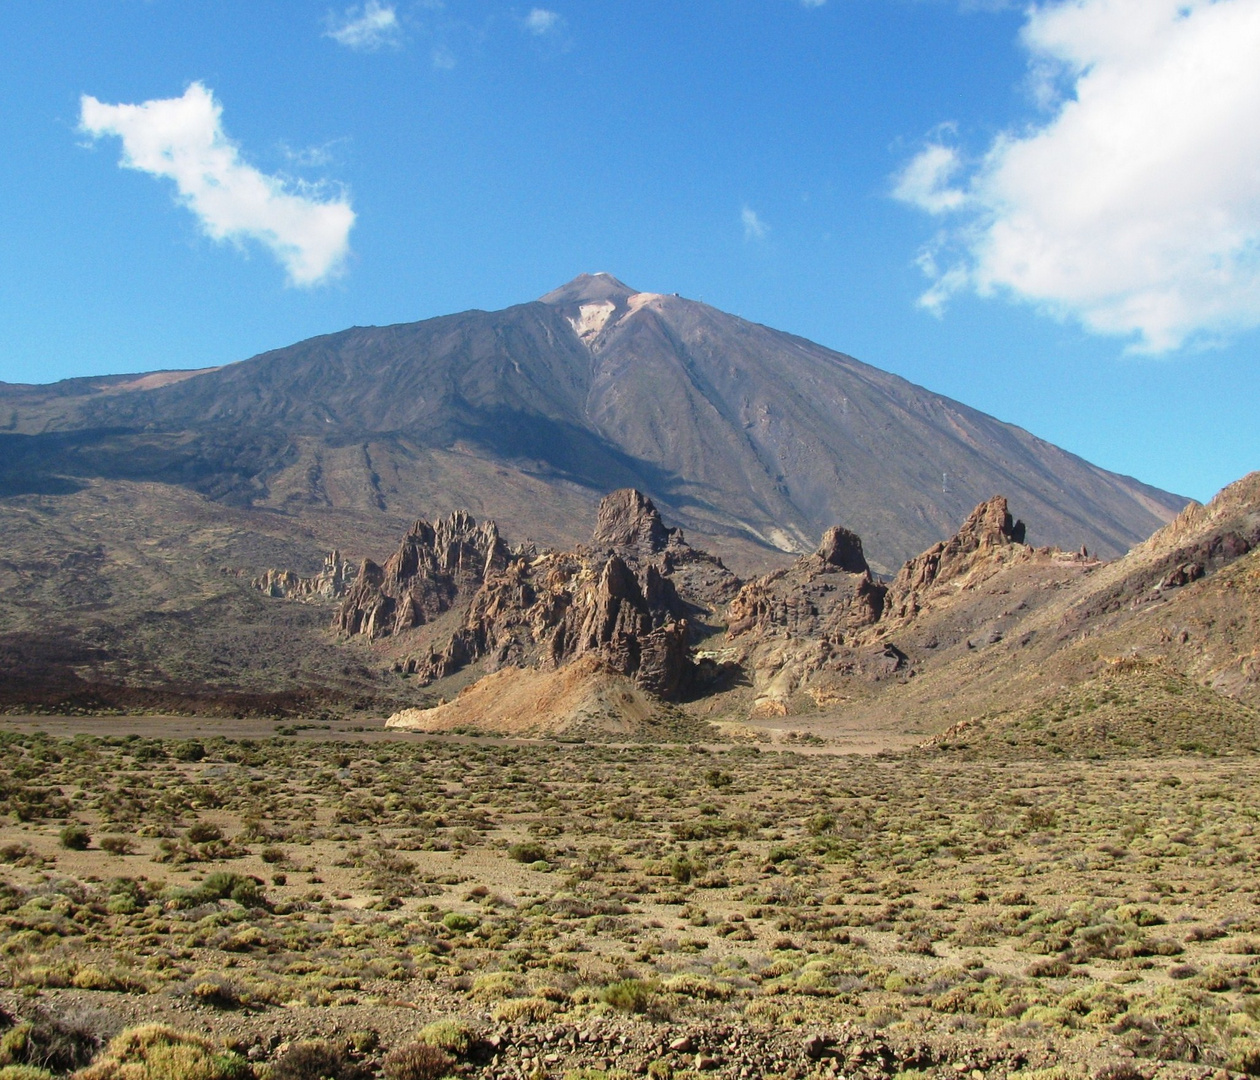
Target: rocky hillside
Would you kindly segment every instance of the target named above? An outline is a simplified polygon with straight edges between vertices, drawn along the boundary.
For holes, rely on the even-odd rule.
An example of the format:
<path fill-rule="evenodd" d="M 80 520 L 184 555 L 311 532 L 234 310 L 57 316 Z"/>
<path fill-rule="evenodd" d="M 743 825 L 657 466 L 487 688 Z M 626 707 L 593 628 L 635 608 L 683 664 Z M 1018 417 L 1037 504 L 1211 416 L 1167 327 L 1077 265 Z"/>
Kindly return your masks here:
<path fill-rule="evenodd" d="M 1108 564 L 1083 551 L 1031 546 L 1001 495 L 977 505 L 954 536 L 909 559 L 890 583 L 871 574 L 859 536 L 841 526 L 827 530 L 819 547 L 790 566 L 741 584 L 718 560 L 693 550 L 638 491 L 618 491 L 602 502 L 593 544 L 565 552 L 510 551 L 497 560 L 476 553 L 477 571 L 457 594 L 462 614 L 428 634 L 379 622 L 396 666 L 437 687 L 459 673 L 461 690 L 454 701 L 397 715 L 391 724 L 437 731 L 459 728 L 568 731 L 584 724 L 623 732 L 653 713 L 647 701 L 679 701 L 693 719 L 824 725 L 828 716 L 871 717 L 893 713 L 928 732 L 954 724 L 944 743 L 969 730 L 1023 745 L 1048 714 L 1063 718 L 1091 712 L 1087 725 L 1063 724 L 1047 747 L 1096 752 L 1101 730 L 1115 747 L 1184 746 L 1195 742 L 1196 716 L 1216 732 L 1214 746 L 1231 730 L 1251 746 L 1260 686 L 1260 477 L 1252 476 L 1225 491 L 1207 507 L 1192 507 L 1144 545 Z M 442 572 L 424 569 L 405 579 L 365 567 L 338 617 L 343 630 L 365 632 L 388 595 L 424 597 Z M 434 567 L 434 559 L 394 555 L 388 566 Z M 448 528 L 417 526 L 401 548 Z M 497 536 L 495 529 L 462 519 L 463 528 Z"/>
<path fill-rule="evenodd" d="M 880 620 L 849 634 L 841 648 L 824 636 L 732 638 L 754 686 L 744 699 L 706 703 L 709 715 L 751 707 L 753 715 L 795 714 L 807 723 L 841 713 L 851 726 L 894 717 L 902 729 L 934 732 L 952 721 L 973 745 L 983 730 L 992 746 L 1011 744 L 1057 754 L 1205 746 L 1219 753 L 1260 741 L 1260 548 L 1260 473 L 1228 487 L 1206 507 L 1196 505 L 1125 557 L 1106 563 L 1086 553 L 1025 545 L 1001 498 L 979 506 L 954 539 L 908 562 L 885 592 Z M 897 661 L 882 673 L 854 663 L 882 645 Z M 807 573 L 803 559 L 792 572 Z"/>
<path fill-rule="evenodd" d="M 1032 540 L 1117 556 L 1174 516 L 1185 500 L 1095 467 L 1027 433 L 832 350 L 677 296 L 636 291 L 607 275 L 583 276 L 537 301 L 494 312 L 472 311 L 411 324 L 348 329 L 213 370 L 73 380 L 46 387 L 0 386 L 0 500 L 34 496 L 62 497 L 104 480 L 179 486 L 224 506 L 280 513 L 325 541 L 340 516 L 353 515 L 370 535 L 402 531 L 420 506 L 440 516 L 460 509 L 509 524 L 516 534 L 559 549 L 577 543 L 600 496 L 622 486 L 642 490 L 695 537 L 745 573 L 769 569 L 779 552 L 806 553 L 823 530 L 839 520 L 862 535 L 872 569 L 887 573 L 940 538 L 978 501 L 1002 490 L 1033 524 Z"/>

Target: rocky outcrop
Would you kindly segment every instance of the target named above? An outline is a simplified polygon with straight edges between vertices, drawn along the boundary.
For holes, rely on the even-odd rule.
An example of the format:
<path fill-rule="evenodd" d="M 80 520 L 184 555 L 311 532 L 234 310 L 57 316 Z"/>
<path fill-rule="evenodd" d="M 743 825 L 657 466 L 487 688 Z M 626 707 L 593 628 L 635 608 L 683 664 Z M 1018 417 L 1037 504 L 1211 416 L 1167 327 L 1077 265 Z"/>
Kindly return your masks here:
<path fill-rule="evenodd" d="M 829 702 L 839 679 L 878 681 L 905 673 L 909 657 L 885 636 L 885 626 L 913 619 L 924 596 L 1023 549 L 1023 523 L 1014 522 L 1000 496 L 978 506 L 955 536 L 908 562 L 890 588 L 871 573 L 858 535 L 839 526 L 827 530 L 815 551 L 785 568 L 743 585 L 714 557 L 690 548 L 679 530 L 666 527 L 652 501 L 628 488 L 608 495 L 600 504 L 590 546 L 559 552 L 510 551 L 491 522 L 481 526 L 462 513 L 431 526 L 419 521 L 383 567 L 366 561 L 337 618 L 342 632 L 396 640 L 404 649 L 394 666 L 428 685 L 476 663 L 487 673 L 514 667 L 556 672 L 579 660 L 628 679 L 639 689 L 668 700 L 682 697 L 713 673 L 695 666 L 690 645 L 696 625 L 724 606 L 729 652 L 753 681 L 757 712 L 786 712 L 792 696 L 804 691 Z M 432 633 L 410 635 L 450 612 Z"/>
<path fill-rule="evenodd" d="M 593 549 L 618 553 L 639 563 L 655 565 L 662 575 L 675 583 L 679 592 L 695 602 L 708 606 L 721 604 L 730 600 L 740 586 L 739 580 L 717 557 L 692 547 L 686 542 L 680 529 L 665 526 L 657 509 L 650 499 L 635 489 L 622 489 L 608 495 L 601 501 L 591 542 Z"/>
<path fill-rule="evenodd" d="M 533 662 L 544 668 L 558 668 L 587 655 L 595 657 L 609 670 L 631 678 L 640 687 L 667 699 L 680 696 L 690 671 L 688 608 L 659 562 L 641 559 L 643 549 L 630 533 L 631 544 L 600 552 L 551 553 L 535 560 L 517 559 L 498 573 L 488 576 L 471 600 L 462 625 L 440 649 L 407 664 L 425 682 L 449 675 L 475 660 L 484 660 L 488 670 Z M 651 535 L 644 527 L 636 535 Z"/>
<path fill-rule="evenodd" d="M 679 530 L 666 527 L 652 502 L 637 491 L 621 490 L 603 499 L 590 543 L 567 551 L 509 550 L 494 527 L 459 513 L 433 526 L 418 522 L 384 566 L 366 562 L 338 613 L 340 629 L 374 639 L 396 668 L 426 686 L 476 664 L 479 678 L 503 672 L 563 673 L 574 667 L 619 679 L 653 699 L 678 700 L 731 688 L 741 703 L 751 682 L 753 715 L 782 715 L 870 696 L 876 684 L 919 677 L 940 653 L 1023 648 L 1043 630 L 1014 634 L 1030 602 L 1099 567 L 1089 556 L 1024 545 L 1025 531 L 1000 495 L 977 506 L 954 535 L 908 561 L 890 584 L 871 572 L 860 536 L 839 526 L 827 530 L 816 549 L 785 568 L 742 584 L 717 559 L 689 547 Z M 1252 544 L 1251 521 L 1236 512 L 1214 523 L 1210 534 L 1180 526 L 1174 539 L 1146 560 L 1143 581 L 1160 569 L 1159 588 L 1174 589 L 1212 571 L 1213 558 L 1234 557 Z M 692 645 L 725 622 L 725 647 L 694 655 Z M 511 674 L 494 686 L 535 687 Z M 477 708 L 490 717 L 493 696 L 487 688 Z M 1204 569 L 1190 559 L 1206 542 Z M 450 721 L 451 709 L 423 721 Z M 570 684 L 543 680 L 537 687 Z"/>
<path fill-rule="evenodd" d="M 1118 610 L 1162 603 L 1169 593 L 1212 576 L 1260 548 L 1260 472 L 1254 472 L 1224 489 L 1207 505 L 1191 504 L 1176 519 L 1108 568 L 1094 593 L 1081 601 L 1064 617 L 1064 626 L 1083 627 L 1100 617 Z"/>
<path fill-rule="evenodd" d="M 859 536 L 839 527 L 827 530 L 818 549 L 789 567 L 744 585 L 728 607 L 728 638 L 733 640 L 748 635 L 758 638 L 777 637 L 816 637 L 842 642 L 846 634 L 877 622 L 883 610 L 885 587 L 874 581 L 864 558 Z"/>
<path fill-rule="evenodd" d="M 791 566 L 744 585 L 729 605 L 727 641 L 739 647 L 739 662 L 752 678 L 755 696 L 754 715 L 786 715 L 793 695 L 822 681 L 859 676 L 882 678 L 902 668 L 905 658 L 894 646 L 865 647 L 861 633 L 876 624 L 883 613 L 886 587 L 873 578 L 864 556 L 860 537 L 845 528 L 834 527 L 826 531 L 818 548 Z"/>
<path fill-rule="evenodd" d="M 672 700 L 685 693 L 692 670 L 690 639 L 693 620 L 712 614 L 712 606 L 731 597 L 740 583 L 718 559 L 690 548 L 678 530 L 666 527 L 652 502 L 636 490 L 621 490 L 608 495 L 600 505 L 591 545 L 567 552 L 508 551 L 491 524 L 479 527 L 464 514 L 430 528 L 419 522 L 384 568 L 365 563 L 357 588 L 347 597 L 337 622 L 343 633 L 403 637 L 444 612 L 464 608 L 455 630 L 416 643 L 422 647 L 398 659 L 395 667 L 427 684 L 448 676 L 477 661 L 488 672 L 511 666 L 554 670 L 586 657 L 659 697 Z"/>
<path fill-rule="evenodd" d="M 1033 550 L 1024 546 L 1025 525 L 1012 519 L 1005 498 L 999 496 L 977 506 L 953 538 L 938 544 L 906 563 L 890 586 L 873 579 L 858 535 L 837 526 L 826 531 L 817 550 L 789 567 L 744 585 L 729 605 L 727 639 L 738 651 L 738 661 L 751 678 L 755 696 L 753 714 L 780 715 L 790 711 L 793 696 L 804 693 L 820 704 L 835 700 L 838 683 L 855 678 L 871 682 L 910 675 L 908 656 L 886 636 L 912 622 L 930 596 L 959 587 L 976 576 L 996 571 L 1012 560 L 1031 558 Z"/>
<path fill-rule="evenodd" d="M 663 551 L 672 544 L 683 545 L 681 530 L 666 527 L 652 501 L 635 489 L 621 489 L 605 497 L 598 508 L 596 524 L 591 540 L 592 546 L 636 553 L 641 557 L 648 557 Z"/>
<path fill-rule="evenodd" d="M 1023 522 L 1013 520 L 1004 497 L 997 496 L 977 506 L 953 538 L 936 544 L 904 565 L 887 591 L 886 614 L 889 619 L 912 619 L 933 591 L 958 582 L 981 566 L 996 566 L 1011 556 L 1020 557 L 1032 551 L 1024 545 L 1025 527 Z"/>
<path fill-rule="evenodd" d="M 336 620 L 336 628 L 348 635 L 363 634 L 372 639 L 403 633 L 425 623 L 454 606 L 459 598 L 471 594 L 491 574 L 506 568 L 511 554 L 492 521 L 479 525 L 467 512 L 458 511 L 434 524 L 422 520 L 416 522 L 383 567 L 365 559 L 355 584 L 347 593 Z"/>
<path fill-rule="evenodd" d="M 269 569 L 251 581 L 251 586 L 268 596 L 306 601 L 332 600 L 344 595 L 358 576 L 356 569 L 342 558 L 340 551 L 334 550 L 325 557 L 323 571 L 311 577 L 302 577 L 290 570 Z"/>

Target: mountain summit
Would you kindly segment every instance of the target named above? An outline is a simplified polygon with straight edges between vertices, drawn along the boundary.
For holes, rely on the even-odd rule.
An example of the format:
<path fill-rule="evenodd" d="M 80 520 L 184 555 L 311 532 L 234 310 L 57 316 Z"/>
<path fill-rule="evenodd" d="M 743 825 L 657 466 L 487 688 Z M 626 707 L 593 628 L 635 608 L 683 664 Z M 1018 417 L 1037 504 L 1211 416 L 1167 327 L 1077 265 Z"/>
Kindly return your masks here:
<path fill-rule="evenodd" d="M 540 298 L 540 302 L 559 307 L 575 304 L 591 304 L 611 302 L 619 306 L 639 292 L 608 273 L 600 272 L 593 274 L 584 273 Z"/>
<path fill-rule="evenodd" d="M 0 387 L 0 493 L 57 493 L 105 478 L 173 484 L 243 510 L 281 511 L 322 535 L 321 523 L 339 515 L 378 537 L 415 519 L 467 508 L 549 544 L 577 543 L 600 495 L 617 488 L 637 487 L 696 538 L 743 568 L 814 549 L 823 530 L 840 520 L 862 535 L 871 569 L 887 573 L 942 537 L 978 502 L 1001 490 L 1037 525 L 1031 541 L 1118 555 L 1173 517 L 1185 500 L 1104 470 L 1012 426 L 822 346 L 674 295 L 636 291 L 608 273 L 584 274 L 537 300 L 495 312 L 471 311 L 408 324 L 351 328 L 198 374 L 77 380 L 48 387 Z"/>

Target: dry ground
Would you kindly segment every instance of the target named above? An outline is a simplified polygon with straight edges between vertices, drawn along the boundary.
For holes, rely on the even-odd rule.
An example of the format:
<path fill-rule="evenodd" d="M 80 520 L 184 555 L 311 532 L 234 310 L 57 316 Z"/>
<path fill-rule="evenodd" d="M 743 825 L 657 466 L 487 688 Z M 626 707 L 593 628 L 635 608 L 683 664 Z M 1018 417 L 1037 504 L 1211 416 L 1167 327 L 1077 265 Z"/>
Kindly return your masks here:
<path fill-rule="evenodd" d="M 679 1076 L 696 1069 L 718 1076 L 1108 1076 L 1209 1076 L 1215 1068 L 1260 1072 L 1259 759 L 1251 755 L 1109 760 L 962 760 L 953 752 L 860 756 L 770 745 L 715 748 L 388 738 L 341 723 L 275 734 L 273 723 L 228 740 L 191 726 L 161 740 L 78 717 L 60 738 L 8 717 L 0 741 L 0 1004 L 12 1018 L 73 1015 L 103 1031 L 152 1018 L 232 1044 L 256 1074 L 283 1078 L 289 1044 L 314 1037 L 354 1046 L 344 1061 L 374 1077 L 385 1053 L 445 1019 L 469 1032 L 452 1068 L 468 1076 Z M 84 851 L 65 846 L 77 824 L 91 838 Z"/>

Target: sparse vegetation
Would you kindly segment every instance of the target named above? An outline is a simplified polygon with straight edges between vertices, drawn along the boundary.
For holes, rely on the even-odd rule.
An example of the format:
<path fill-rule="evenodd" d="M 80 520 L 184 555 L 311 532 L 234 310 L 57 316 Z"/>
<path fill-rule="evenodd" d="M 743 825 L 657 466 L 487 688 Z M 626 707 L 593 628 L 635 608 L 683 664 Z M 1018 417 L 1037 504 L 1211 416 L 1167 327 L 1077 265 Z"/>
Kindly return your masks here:
<path fill-rule="evenodd" d="M 984 1040 L 1075 1078 L 1099 1075 L 1109 1045 L 1141 1062 L 1184 1061 L 1248 1072 L 1260 1058 L 1260 933 L 1253 868 L 1260 854 L 1254 799 L 1260 761 L 1248 755 L 1084 761 L 965 759 L 947 750 L 869 760 L 741 747 L 704 755 L 680 748 L 387 741 L 369 744 L 203 739 L 204 756 L 188 761 L 170 745 L 136 758 L 136 740 L 0 735 L 0 774 L 42 793 L 13 803 L 0 825 L 0 947 L 9 988 L 0 991 L 0 1066 L 16 1079 L 86 1068 L 88 1080 L 166 1076 L 292 1080 L 328 1075 L 393 1079 L 492 1074 L 506 1061 L 522 1075 L 589 1070 L 683 1077 L 702 1060 L 757 1062 L 755 1043 L 806 1069 L 801 1031 L 845 1029 L 925 1077 Z M 292 1030 L 292 1036 L 253 1043 L 186 1035 L 190 1009 L 199 1030 Z M 167 1025 L 110 1040 L 105 1014 Z M 741 1051 L 699 1034 L 721 1024 L 751 1040 Z M 605 1034 L 531 1045 L 525 1038 L 579 1030 Z M 65 846 L 67 829 L 101 836 L 97 845 Z M 1028 1073 L 997 1057 L 985 1075 Z"/>

